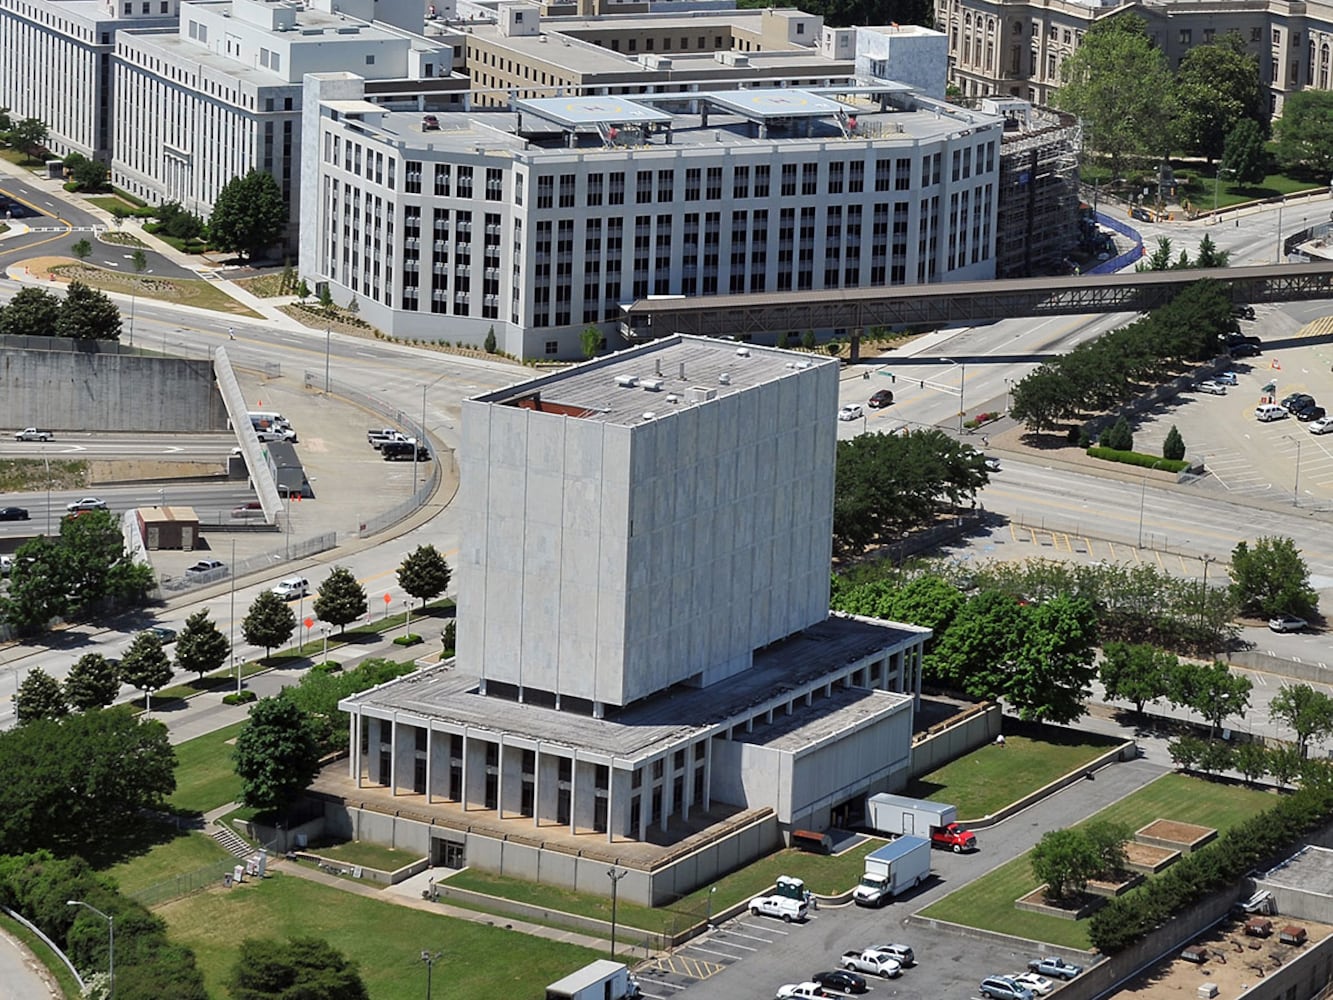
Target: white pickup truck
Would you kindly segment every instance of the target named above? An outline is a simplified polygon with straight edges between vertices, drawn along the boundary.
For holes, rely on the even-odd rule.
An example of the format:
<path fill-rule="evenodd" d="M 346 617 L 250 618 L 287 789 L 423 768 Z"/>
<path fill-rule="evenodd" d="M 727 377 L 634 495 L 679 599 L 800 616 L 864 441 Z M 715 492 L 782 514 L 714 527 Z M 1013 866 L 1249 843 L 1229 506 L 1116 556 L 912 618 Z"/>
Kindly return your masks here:
<path fill-rule="evenodd" d="M 808 904 L 785 896 L 774 894 L 752 898 L 747 905 L 750 913 L 755 916 L 762 915 L 779 917 L 786 922 L 805 921 L 808 914 Z"/>
<path fill-rule="evenodd" d="M 901 971 L 901 964 L 887 953 L 870 950 L 852 950 L 843 953 L 838 961 L 841 967 L 847 970 L 889 978 L 897 977 Z"/>
<path fill-rule="evenodd" d="M 33 427 L 29 427 L 17 432 L 14 435 L 16 441 L 33 441 L 44 442 L 49 441 L 54 437 L 51 432 Z"/>

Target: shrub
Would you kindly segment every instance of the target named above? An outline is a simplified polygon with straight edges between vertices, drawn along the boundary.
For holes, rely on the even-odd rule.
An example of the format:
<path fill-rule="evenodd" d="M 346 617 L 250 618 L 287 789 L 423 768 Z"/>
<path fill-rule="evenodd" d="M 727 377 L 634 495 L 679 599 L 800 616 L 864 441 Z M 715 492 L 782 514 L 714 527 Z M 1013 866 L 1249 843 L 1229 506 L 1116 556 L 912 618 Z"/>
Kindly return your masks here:
<path fill-rule="evenodd" d="M 1172 425 L 1163 443 L 1163 457 L 1169 460 L 1183 460 L 1186 452 L 1186 446 L 1176 426 Z"/>
<path fill-rule="evenodd" d="M 419 634 L 407 634 L 409 635 L 400 636 L 393 639 L 393 644 L 401 646 L 410 646 L 421 643 L 423 640 Z"/>
<path fill-rule="evenodd" d="M 257 700 L 257 694 L 252 690 L 244 690 L 238 693 L 232 692 L 224 696 L 222 700 L 225 705 L 233 705 L 246 704 Z"/>
<path fill-rule="evenodd" d="M 1078 428 L 1077 444 L 1080 448 L 1086 451 L 1091 445 L 1091 438 L 1088 430 L 1085 425 Z"/>
<path fill-rule="evenodd" d="M 1099 443 L 1104 447 L 1119 451 L 1133 451 L 1133 434 L 1127 419 L 1123 415 L 1107 430 L 1102 433 Z"/>
<path fill-rule="evenodd" d="M 1091 457 L 1108 461 L 1177 473 L 1188 468 L 1189 463 L 1183 460 L 1172 460 L 1127 450 L 1118 450 L 1103 446 L 1094 446 L 1086 449 L 1086 453 Z"/>
<path fill-rule="evenodd" d="M 493 326 L 491 326 L 486 335 L 484 342 L 484 349 L 486 353 L 491 354 L 496 353 L 497 347 L 497 340 Z"/>

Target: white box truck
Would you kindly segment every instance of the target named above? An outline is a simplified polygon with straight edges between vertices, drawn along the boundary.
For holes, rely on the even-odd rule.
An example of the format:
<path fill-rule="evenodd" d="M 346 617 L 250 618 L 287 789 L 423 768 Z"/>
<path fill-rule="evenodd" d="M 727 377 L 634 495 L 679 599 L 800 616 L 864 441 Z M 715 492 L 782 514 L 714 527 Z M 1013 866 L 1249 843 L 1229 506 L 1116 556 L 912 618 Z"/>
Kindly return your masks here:
<path fill-rule="evenodd" d="M 879 833 L 909 835 L 930 839 L 932 844 L 959 853 L 976 849 L 976 836 L 956 822 L 957 811 L 955 806 L 931 801 L 881 793 L 871 796 L 867 801 L 868 824 Z"/>
<path fill-rule="evenodd" d="M 548 986 L 545 993 L 545 1000 L 630 1000 L 641 996 L 639 984 L 625 964 L 608 960 L 597 960 Z"/>
<path fill-rule="evenodd" d="M 858 905 L 873 907 L 883 906 L 898 894 L 917 885 L 929 876 L 931 859 L 929 841 L 920 837 L 904 836 L 866 855 L 863 876 L 853 893 L 854 902 Z"/>

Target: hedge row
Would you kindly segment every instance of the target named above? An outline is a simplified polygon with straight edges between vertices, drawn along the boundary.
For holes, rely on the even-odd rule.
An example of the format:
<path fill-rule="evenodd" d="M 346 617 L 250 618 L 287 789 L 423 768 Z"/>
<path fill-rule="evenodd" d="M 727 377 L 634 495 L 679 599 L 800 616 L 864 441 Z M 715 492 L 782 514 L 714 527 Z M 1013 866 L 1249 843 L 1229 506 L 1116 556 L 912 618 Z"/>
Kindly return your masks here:
<path fill-rule="evenodd" d="M 1333 811 L 1333 771 L 1321 764 L 1306 764 L 1306 785 L 1264 812 L 1236 826 L 1213 843 L 1182 858 L 1162 874 L 1151 879 L 1134 892 L 1111 901 L 1092 917 L 1089 928 L 1091 944 L 1107 956 L 1125 949 L 1211 893 L 1236 886 L 1239 880 L 1257 865 L 1293 849 L 1305 835 L 1328 822 Z"/>
<path fill-rule="evenodd" d="M 1173 460 L 1137 452 L 1120 450 L 1098 446 L 1092 446 L 1087 449 L 1087 454 L 1091 457 L 1109 461 L 1178 473 L 1189 467 L 1190 462 L 1183 460 Z"/>

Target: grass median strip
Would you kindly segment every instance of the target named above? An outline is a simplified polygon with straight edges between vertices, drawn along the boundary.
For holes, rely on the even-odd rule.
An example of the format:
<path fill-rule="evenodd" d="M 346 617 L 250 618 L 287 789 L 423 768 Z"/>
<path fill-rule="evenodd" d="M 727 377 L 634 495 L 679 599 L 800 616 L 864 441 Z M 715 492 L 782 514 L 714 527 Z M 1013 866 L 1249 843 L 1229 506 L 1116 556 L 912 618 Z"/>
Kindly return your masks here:
<path fill-rule="evenodd" d="M 961 818 L 978 819 L 992 814 L 1070 772 L 1083 767 L 1121 741 L 1093 734 L 1053 728 L 1039 731 L 1007 733 L 1004 747 L 987 744 L 912 782 L 903 794 L 918 798 L 926 798 L 955 805 Z"/>
<path fill-rule="evenodd" d="M 239 798 L 241 791 L 241 782 L 235 772 L 231 754 L 231 743 L 248 722 L 242 721 L 175 746 L 177 761 L 176 773 L 177 788 L 168 801 L 173 808 L 186 813 L 203 813 Z"/>
<path fill-rule="evenodd" d="M 1027 852 L 920 911 L 922 916 L 1081 949 L 1090 948 L 1085 921 L 1076 922 L 1015 909 L 1014 901 L 1039 885 L 1032 873 Z M 1205 825 L 1222 832 L 1270 806 L 1274 800 L 1269 792 L 1174 773 L 1168 774 L 1101 811 L 1086 821 L 1105 820 L 1126 824 L 1133 831 L 1158 818 Z"/>

